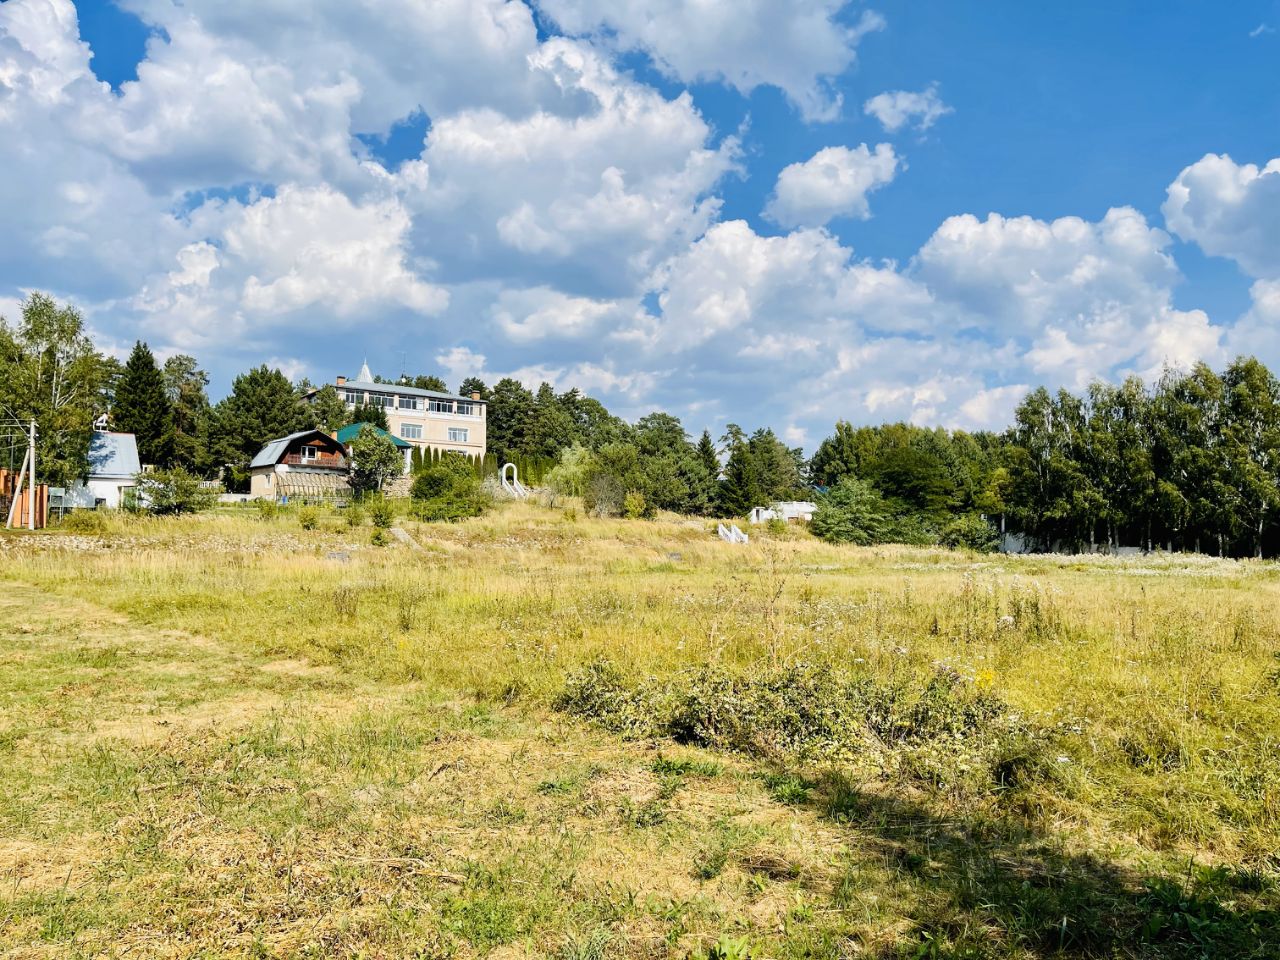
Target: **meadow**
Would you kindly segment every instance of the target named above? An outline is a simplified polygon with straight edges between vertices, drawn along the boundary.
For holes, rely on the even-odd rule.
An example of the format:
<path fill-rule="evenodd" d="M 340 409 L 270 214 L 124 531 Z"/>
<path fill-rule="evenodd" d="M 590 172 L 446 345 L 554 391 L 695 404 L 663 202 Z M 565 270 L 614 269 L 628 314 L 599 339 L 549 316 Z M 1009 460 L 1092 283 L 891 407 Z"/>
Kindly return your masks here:
<path fill-rule="evenodd" d="M 705 522 L 666 516 L 654 521 L 599 520 L 533 504 L 510 504 L 455 525 L 397 521 L 402 534 L 383 547 L 333 513 L 306 530 L 297 515 L 231 511 L 174 519 L 111 517 L 93 527 L 0 537 L 0 956 L 656 958 L 1049 957 L 1280 957 L 1280 565 L 1174 554 L 1143 557 L 988 556 L 936 549 L 833 547 L 796 528 L 759 534 L 748 547 L 720 543 Z"/>

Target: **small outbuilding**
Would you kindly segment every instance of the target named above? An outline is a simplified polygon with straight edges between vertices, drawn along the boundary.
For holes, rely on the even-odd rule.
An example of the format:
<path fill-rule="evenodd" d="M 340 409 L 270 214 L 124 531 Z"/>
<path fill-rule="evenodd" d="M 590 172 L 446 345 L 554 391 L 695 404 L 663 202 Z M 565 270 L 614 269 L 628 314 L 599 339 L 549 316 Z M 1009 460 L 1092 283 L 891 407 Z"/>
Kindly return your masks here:
<path fill-rule="evenodd" d="M 63 507 L 89 509 L 100 507 L 116 509 L 126 504 L 126 499 L 134 490 L 141 467 L 134 434 L 103 431 L 94 431 L 91 437 L 88 459 L 89 471 L 87 479 L 68 487 L 62 499 Z"/>
<path fill-rule="evenodd" d="M 768 507 L 754 507 L 748 517 L 750 524 L 760 524 L 772 519 L 782 519 L 787 522 L 810 521 L 816 509 L 816 503 L 804 501 L 784 501 L 774 503 Z"/>

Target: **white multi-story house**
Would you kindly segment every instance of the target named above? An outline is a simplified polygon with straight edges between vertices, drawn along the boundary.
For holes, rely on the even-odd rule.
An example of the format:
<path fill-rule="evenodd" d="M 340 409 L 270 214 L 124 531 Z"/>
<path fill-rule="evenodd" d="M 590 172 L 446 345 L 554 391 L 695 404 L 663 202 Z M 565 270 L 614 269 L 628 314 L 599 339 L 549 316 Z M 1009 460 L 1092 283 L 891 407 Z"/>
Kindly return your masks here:
<path fill-rule="evenodd" d="M 349 407 L 367 403 L 382 407 L 385 411 L 389 430 L 393 435 L 419 448 L 458 452 L 481 459 L 486 453 L 486 404 L 477 392 L 469 397 L 393 384 L 375 383 L 366 362 L 353 381 L 340 376 L 335 379 L 335 389 Z"/>

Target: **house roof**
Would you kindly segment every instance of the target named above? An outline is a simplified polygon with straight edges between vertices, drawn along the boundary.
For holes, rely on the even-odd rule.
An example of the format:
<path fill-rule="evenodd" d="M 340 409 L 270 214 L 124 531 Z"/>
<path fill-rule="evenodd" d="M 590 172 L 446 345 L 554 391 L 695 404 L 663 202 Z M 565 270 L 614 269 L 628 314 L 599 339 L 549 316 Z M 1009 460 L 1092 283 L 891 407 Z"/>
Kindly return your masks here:
<path fill-rule="evenodd" d="M 412 447 L 410 443 L 371 423 L 355 423 L 342 428 L 336 432 L 336 439 L 345 446 L 349 444 L 359 433 L 362 428 L 369 427 L 378 433 L 391 439 L 398 448 L 405 449 Z"/>
<path fill-rule="evenodd" d="M 429 390 L 395 384 L 373 382 L 372 380 L 356 379 L 347 381 L 341 385 L 341 389 L 348 389 L 353 388 L 362 390 L 392 393 L 408 396 L 431 397 L 443 399 L 458 400 L 475 403 L 488 403 L 484 400 L 473 400 L 472 398 L 453 393 Z"/>
<path fill-rule="evenodd" d="M 286 452 L 291 443 L 303 437 L 316 436 L 329 440 L 334 439 L 327 434 L 318 430 L 305 430 L 280 438 L 269 440 L 250 463 L 250 469 L 273 466 L 279 462 Z"/>
<path fill-rule="evenodd" d="M 102 431 L 94 431 L 91 438 L 88 458 L 90 479 L 111 479 L 130 478 L 142 472 L 134 434 Z"/>

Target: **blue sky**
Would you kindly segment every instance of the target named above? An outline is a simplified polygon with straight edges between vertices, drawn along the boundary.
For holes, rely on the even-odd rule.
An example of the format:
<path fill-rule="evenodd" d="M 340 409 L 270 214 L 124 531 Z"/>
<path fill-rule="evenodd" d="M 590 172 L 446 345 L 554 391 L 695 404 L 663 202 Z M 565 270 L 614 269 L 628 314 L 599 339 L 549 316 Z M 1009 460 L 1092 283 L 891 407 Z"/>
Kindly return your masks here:
<path fill-rule="evenodd" d="M 216 395 L 237 371 L 264 361 L 323 382 L 368 358 L 375 370 L 549 379 L 561 390 L 578 385 L 629 417 L 666 407 L 696 429 L 767 425 L 810 449 L 839 417 L 865 423 L 899 419 L 973 429 L 1000 426 L 1030 385 L 1072 386 L 1251 352 L 1280 369 L 1280 1 L 1058 4 L 913 2 L 602 0 L 394 0 L 375 19 L 361 3 L 226 0 L 8 0 L 0 5 L 0 129 L 9 179 L 0 196 L 11 231 L 0 243 L 0 311 L 11 317 L 25 292 L 42 288 L 78 304 L 104 345 L 122 351 L 140 337 L 164 353 L 193 352 L 213 375 Z"/>

